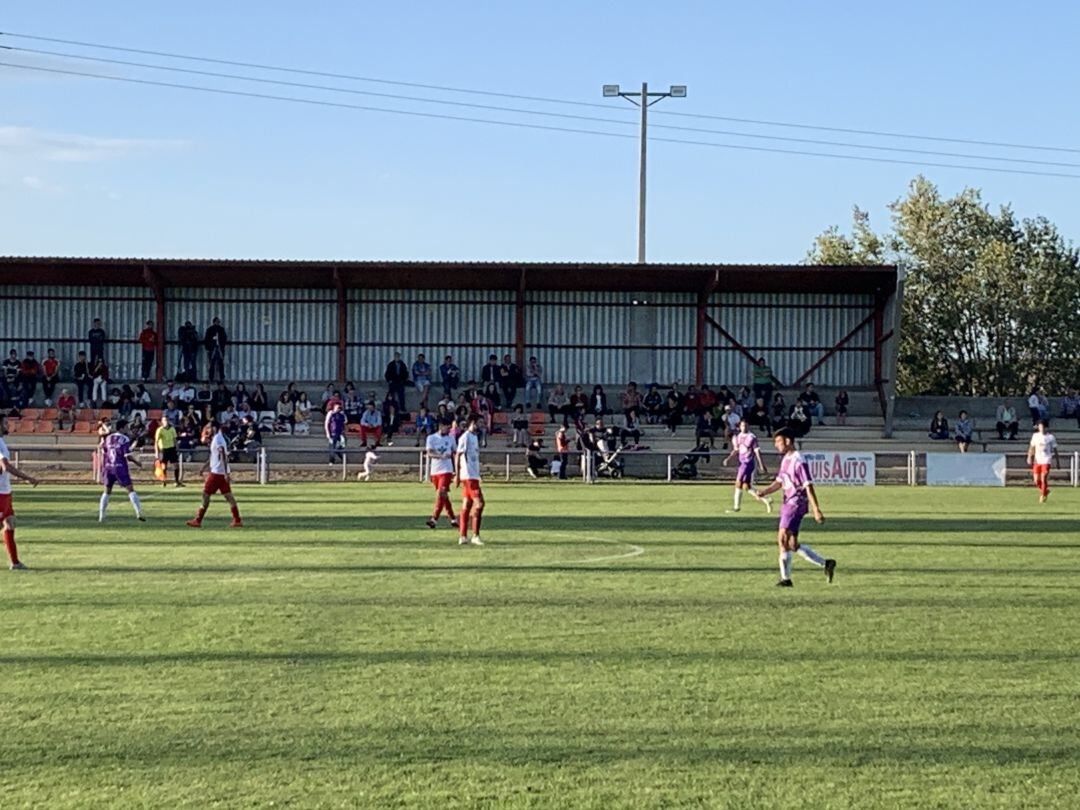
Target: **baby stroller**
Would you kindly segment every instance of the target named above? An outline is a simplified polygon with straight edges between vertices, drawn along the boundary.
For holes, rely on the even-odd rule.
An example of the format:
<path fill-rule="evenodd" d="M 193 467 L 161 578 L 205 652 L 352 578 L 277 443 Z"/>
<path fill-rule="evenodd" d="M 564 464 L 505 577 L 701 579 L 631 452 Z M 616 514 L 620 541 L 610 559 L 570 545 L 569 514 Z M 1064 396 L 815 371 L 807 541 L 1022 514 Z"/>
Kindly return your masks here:
<path fill-rule="evenodd" d="M 622 478 L 624 473 L 625 461 L 622 457 L 623 447 L 619 446 L 611 450 L 612 445 L 617 444 L 606 437 L 598 441 L 598 452 L 594 455 L 595 471 L 597 477 L 606 476 L 616 480 Z"/>
<path fill-rule="evenodd" d="M 683 480 L 692 480 L 699 477 L 698 464 L 702 461 L 709 464 L 711 451 L 708 441 L 702 441 L 697 444 L 694 449 L 680 460 L 673 470 L 674 477 Z"/>

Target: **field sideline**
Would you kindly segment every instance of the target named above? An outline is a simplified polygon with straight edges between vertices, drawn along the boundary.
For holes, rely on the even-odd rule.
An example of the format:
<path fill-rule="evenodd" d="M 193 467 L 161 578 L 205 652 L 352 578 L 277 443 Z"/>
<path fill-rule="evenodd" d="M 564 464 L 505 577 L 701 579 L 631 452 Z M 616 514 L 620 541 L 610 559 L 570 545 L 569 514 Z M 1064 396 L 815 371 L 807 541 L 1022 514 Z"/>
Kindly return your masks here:
<path fill-rule="evenodd" d="M 792 590 L 776 588 L 775 520 L 750 499 L 732 516 L 730 489 L 717 484 L 489 484 L 483 548 L 458 548 L 452 530 L 425 528 L 433 490 L 416 483 L 244 486 L 236 490 L 247 527 L 229 531 L 226 504 L 216 498 L 201 531 L 184 526 L 198 502 L 198 489 L 144 489 L 148 524 L 137 524 L 122 492 L 114 495 L 108 524 L 96 523 L 96 487 L 15 487 L 18 542 L 29 573 L 0 571 L 0 807 L 154 806 L 435 807 L 1073 807 L 1080 782 L 1080 598 L 1077 587 L 1080 491 L 1058 488 L 1041 508 L 1034 489 L 820 489 L 826 525 L 805 524 L 804 540 L 840 562 L 835 584 L 797 557 Z"/>

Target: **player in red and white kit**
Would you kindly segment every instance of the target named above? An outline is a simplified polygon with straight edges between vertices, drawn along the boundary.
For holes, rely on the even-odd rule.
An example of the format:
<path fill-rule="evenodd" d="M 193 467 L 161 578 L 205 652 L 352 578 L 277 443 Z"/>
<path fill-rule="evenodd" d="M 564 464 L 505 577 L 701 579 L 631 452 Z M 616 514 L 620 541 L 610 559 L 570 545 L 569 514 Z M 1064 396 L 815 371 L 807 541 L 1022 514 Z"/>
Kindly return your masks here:
<path fill-rule="evenodd" d="M 458 545 L 484 545 L 480 537 L 480 529 L 485 502 L 481 488 L 479 446 L 479 416 L 475 414 L 469 417 L 466 431 L 462 433 L 458 440 L 455 461 L 455 481 L 463 490 L 463 499 L 459 519 L 460 536 Z M 471 516 L 472 522 L 472 536 L 471 541 L 467 535 Z"/>
<path fill-rule="evenodd" d="M 194 519 L 187 521 L 187 525 L 196 528 L 201 527 L 203 518 L 209 505 L 211 496 L 216 493 L 222 494 L 230 506 L 232 517 L 231 527 L 242 527 L 243 525 L 236 501 L 231 491 L 230 472 L 228 458 L 228 446 L 225 436 L 221 433 L 220 426 L 216 421 L 211 421 L 205 430 L 212 436 L 209 443 L 210 451 L 209 459 L 202 469 L 201 473 L 208 473 L 205 480 L 201 505 Z"/>
<path fill-rule="evenodd" d="M 429 462 L 429 476 L 437 494 L 433 513 L 427 522 L 428 528 L 435 529 L 440 515 L 445 510 L 452 528 L 456 528 L 457 524 L 449 494 L 454 477 L 454 459 L 457 443 L 450 433 L 451 424 L 449 420 L 440 420 L 437 431 L 426 438 L 426 452 Z"/>
<path fill-rule="evenodd" d="M 32 476 L 17 469 L 11 461 L 11 456 L 7 446 L 2 437 L 7 434 L 7 417 L 0 414 L 0 524 L 2 524 L 3 542 L 8 556 L 11 570 L 26 570 L 26 566 L 19 560 L 15 539 L 16 520 L 12 502 L 11 476 L 17 477 L 36 487 L 39 481 Z"/>
<path fill-rule="evenodd" d="M 1036 425 L 1036 431 L 1033 435 L 1028 448 L 1027 461 L 1033 472 L 1034 482 L 1040 492 L 1039 503 L 1045 503 L 1049 493 L 1048 479 L 1051 468 L 1057 454 L 1057 442 L 1055 436 L 1049 432 L 1049 426 L 1047 420 L 1040 420 Z"/>

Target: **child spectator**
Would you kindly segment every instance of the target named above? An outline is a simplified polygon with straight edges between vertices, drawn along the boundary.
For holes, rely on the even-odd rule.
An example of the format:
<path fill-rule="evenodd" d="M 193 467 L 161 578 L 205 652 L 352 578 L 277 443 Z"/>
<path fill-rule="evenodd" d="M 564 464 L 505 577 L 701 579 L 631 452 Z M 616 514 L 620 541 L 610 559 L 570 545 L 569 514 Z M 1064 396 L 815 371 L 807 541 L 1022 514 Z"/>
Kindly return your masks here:
<path fill-rule="evenodd" d="M 959 414 L 955 427 L 955 439 L 958 448 L 961 453 L 967 453 L 971 444 L 974 427 L 972 420 L 969 417 L 967 412 L 962 410 Z"/>
<path fill-rule="evenodd" d="M 510 421 L 512 431 L 508 446 L 512 446 L 525 447 L 528 443 L 528 436 L 529 420 L 524 412 L 523 405 L 519 404 L 514 406 Z"/>

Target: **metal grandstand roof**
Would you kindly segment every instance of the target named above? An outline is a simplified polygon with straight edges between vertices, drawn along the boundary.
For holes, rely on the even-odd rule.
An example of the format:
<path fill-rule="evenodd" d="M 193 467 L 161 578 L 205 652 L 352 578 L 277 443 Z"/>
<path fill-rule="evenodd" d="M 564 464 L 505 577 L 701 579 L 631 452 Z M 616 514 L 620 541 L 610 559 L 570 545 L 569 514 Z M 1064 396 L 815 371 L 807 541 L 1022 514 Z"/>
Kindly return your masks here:
<path fill-rule="evenodd" d="M 748 292 L 891 293 L 896 287 L 896 267 L 889 265 L 829 266 L 807 265 L 539 262 L 455 261 L 364 261 L 70 257 L 30 257 L 0 256 L 0 284 L 93 285 L 315 288 L 414 289 L 496 289 L 702 292 L 713 290 Z"/>

